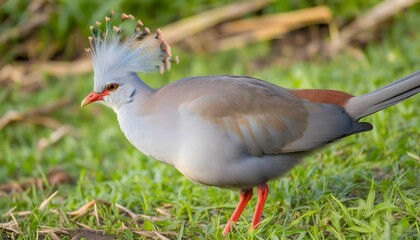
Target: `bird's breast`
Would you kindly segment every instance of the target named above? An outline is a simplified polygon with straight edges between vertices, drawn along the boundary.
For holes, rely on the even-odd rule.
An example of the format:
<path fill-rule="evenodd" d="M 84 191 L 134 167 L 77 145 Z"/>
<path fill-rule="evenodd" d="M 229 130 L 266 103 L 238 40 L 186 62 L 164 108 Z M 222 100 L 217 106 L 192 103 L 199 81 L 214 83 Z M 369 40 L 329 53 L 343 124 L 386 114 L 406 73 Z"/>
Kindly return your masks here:
<path fill-rule="evenodd" d="M 139 150 L 145 154 L 175 167 L 184 175 L 194 181 L 209 185 L 224 187 L 238 187 L 258 185 L 285 172 L 298 161 L 299 157 L 290 155 L 259 157 L 250 155 L 243 144 L 235 141 L 229 137 L 224 130 L 213 124 L 208 122 L 193 114 L 181 112 L 180 114 L 155 116 L 151 115 L 145 116 L 124 115 L 118 117 L 121 128 L 128 140 Z"/>
<path fill-rule="evenodd" d="M 177 144 L 176 139 L 177 131 L 175 126 L 177 122 L 172 122 L 153 116 L 146 116 L 127 114 L 118 114 L 118 118 L 121 130 L 132 145 L 136 147 L 140 151 L 146 155 L 168 164 L 172 165 L 177 155 Z"/>

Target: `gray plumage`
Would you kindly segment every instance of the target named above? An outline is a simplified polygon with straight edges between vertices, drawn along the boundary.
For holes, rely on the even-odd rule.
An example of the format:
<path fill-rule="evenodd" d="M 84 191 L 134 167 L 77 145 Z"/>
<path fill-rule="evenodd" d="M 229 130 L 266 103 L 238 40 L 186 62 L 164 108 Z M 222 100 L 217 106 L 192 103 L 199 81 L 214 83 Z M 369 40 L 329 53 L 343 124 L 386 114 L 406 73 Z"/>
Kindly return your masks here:
<path fill-rule="evenodd" d="M 349 100 L 345 106 L 346 111 L 351 115 L 353 119 L 358 120 L 364 117 L 396 104 L 401 101 L 410 97 L 416 94 L 420 91 L 420 70 L 395 82 L 372 92 L 359 96 L 353 98 Z"/>
<path fill-rule="evenodd" d="M 256 227 L 259 222 L 268 189 L 266 182 L 280 176 L 292 168 L 307 154 L 343 137 L 371 130 L 372 124 L 359 121 L 360 119 L 397 103 L 418 93 L 420 89 L 420 71 L 410 75 L 385 87 L 361 96 L 353 96 L 347 93 L 331 90 L 296 90 L 286 89 L 254 78 L 238 76 L 209 76 L 185 78 L 158 89 L 152 89 L 137 76 L 136 71 L 160 71 L 169 70 L 171 58 L 170 47 L 163 39 L 159 30 L 154 37 L 145 37 L 144 32 L 149 33 L 148 29 L 141 32 L 136 32 L 124 42 L 119 37 L 120 27 L 113 27 L 116 31 L 113 35 L 97 36 L 89 51 L 95 71 L 94 90 L 82 102 L 82 106 L 94 102 L 101 102 L 115 110 L 122 131 L 128 140 L 140 151 L 174 167 L 191 180 L 212 186 L 241 188 L 242 201 L 226 226 L 224 234 L 230 230 L 230 223 L 237 221 L 244 206 L 252 194 L 252 186 L 258 186 L 259 194 L 258 206 L 251 227 Z M 123 14 L 122 19 L 131 19 L 133 16 Z M 142 26 L 140 20 L 137 25 Z"/>

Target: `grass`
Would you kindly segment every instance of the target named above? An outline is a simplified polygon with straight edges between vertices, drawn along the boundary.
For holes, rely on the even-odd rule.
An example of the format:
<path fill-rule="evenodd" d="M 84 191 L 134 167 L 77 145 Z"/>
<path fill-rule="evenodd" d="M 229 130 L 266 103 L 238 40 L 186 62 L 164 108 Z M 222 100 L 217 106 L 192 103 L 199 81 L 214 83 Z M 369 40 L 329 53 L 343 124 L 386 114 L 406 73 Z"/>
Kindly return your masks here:
<path fill-rule="evenodd" d="M 71 229 L 82 228 L 79 223 L 122 239 L 147 238 L 142 231 L 155 231 L 173 239 L 222 239 L 221 232 L 238 200 L 238 192 L 194 184 L 174 169 L 144 156 L 128 143 L 119 129 L 116 118 L 112 110 L 96 105 L 81 109 L 79 105 L 84 96 L 91 91 L 92 73 L 85 76 L 57 79 L 46 76 L 47 87 L 34 94 L 23 94 L 17 86 L 0 90 L 0 115 L 9 110 L 24 110 L 51 102 L 66 96 L 73 98 L 72 105 L 56 112 L 52 117 L 78 129 L 79 137 L 68 136 L 40 153 L 36 148 L 37 140 L 50 136 L 52 129 L 21 123 L 13 124 L 0 131 L 0 182 L 20 181 L 32 177 L 45 177 L 49 169 L 60 166 L 74 178 L 74 184 L 51 186 L 41 190 L 35 187 L 10 194 L 0 193 L 0 223 L 18 222 L 19 239 L 36 239 L 46 227 Z M 420 110 L 420 98 L 417 96 L 391 108 L 363 119 L 375 125 L 374 131 L 349 137 L 316 152 L 282 178 L 269 183 L 270 193 L 264 213 L 261 227 L 252 232 L 248 231 L 256 201 L 255 196 L 244 212 L 233 233 L 226 239 L 420 239 Z M 397 19 L 380 44 L 371 44 L 363 53 L 363 58 L 356 58 L 344 53 L 330 62 L 316 62 L 298 63 L 286 68 L 275 66 L 249 73 L 247 62 L 256 57 L 264 55 L 268 48 L 263 44 L 246 49 L 211 55 L 190 55 L 174 50 L 181 58 L 181 64 L 173 67 L 172 71 L 163 75 L 153 74 L 141 74 L 146 82 L 155 87 L 184 77 L 198 75 L 229 74 L 250 75 L 289 88 L 329 88 L 360 94 L 373 90 L 419 69 L 420 33 L 415 31 L 420 20 L 418 11 L 409 11 Z M 87 213 L 76 219 L 66 213 L 77 210 L 90 201 L 100 199 L 111 204 L 99 203 Z M 117 203 L 137 214 L 143 214 L 138 223 L 118 208 Z M 41 210 L 40 204 L 57 190 L 57 195 Z M 19 216 L 22 211 L 31 211 L 29 215 Z M 4 229 L 1 239 L 7 236 Z M 12 214 L 5 214 L 13 209 Z"/>

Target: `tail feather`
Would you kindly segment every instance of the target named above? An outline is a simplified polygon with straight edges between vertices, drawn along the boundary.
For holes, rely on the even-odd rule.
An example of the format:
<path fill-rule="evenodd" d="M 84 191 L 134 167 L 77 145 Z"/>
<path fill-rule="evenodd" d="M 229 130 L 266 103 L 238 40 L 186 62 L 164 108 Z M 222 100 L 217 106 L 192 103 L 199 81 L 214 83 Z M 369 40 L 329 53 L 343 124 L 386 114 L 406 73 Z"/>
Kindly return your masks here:
<path fill-rule="evenodd" d="M 364 95 L 359 96 L 351 98 L 344 106 L 346 110 L 354 120 L 358 120 L 364 117 L 379 111 L 390 106 L 391 106 L 420 92 L 420 71 L 418 71 L 401 79 L 384 87 Z"/>

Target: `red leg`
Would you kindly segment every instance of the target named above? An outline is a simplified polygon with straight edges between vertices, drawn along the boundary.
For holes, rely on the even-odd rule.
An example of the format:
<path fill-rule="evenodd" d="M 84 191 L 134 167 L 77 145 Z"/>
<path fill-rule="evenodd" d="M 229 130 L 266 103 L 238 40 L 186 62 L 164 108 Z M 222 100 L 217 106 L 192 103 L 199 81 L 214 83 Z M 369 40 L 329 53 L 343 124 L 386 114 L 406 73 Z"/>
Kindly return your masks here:
<path fill-rule="evenodd" d="M 236 223 L 250 199 L 251 199 L 253 191 L 252 188 L 251 189 L 241 190 L 240 195 L 240 200 L 236 208 L 228 222 L 225 227 L 223 231 L 223 235 L 225 235 L 230 231 L 231 225 L 232 222 Z"/>
<path fill-rule="evenodd" d="M 265 183 L 261 185 L 260 185 L 257 187 L 258 191 L 258 198 L 256 207 L 253 218 L 251 228 L 251 230 L 256 228 L 258 225 L 261 219 L 262 214 L 264 207 L 269 191 L 268 185 Z"/>

